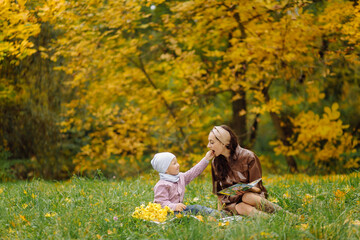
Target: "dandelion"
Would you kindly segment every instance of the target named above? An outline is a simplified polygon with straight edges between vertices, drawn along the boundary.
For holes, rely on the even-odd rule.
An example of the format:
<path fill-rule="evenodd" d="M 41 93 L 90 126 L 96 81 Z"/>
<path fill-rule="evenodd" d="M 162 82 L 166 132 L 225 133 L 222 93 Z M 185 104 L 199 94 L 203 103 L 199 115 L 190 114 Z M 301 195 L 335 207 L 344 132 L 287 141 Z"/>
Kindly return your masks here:
<path fill-rule="evenodd" d="M 308 223 L 304 224 L 301 224 L 299 228 L 304 231 L 307 229 L 308 229 L 309 225 Z"/>
<path fill-rule="evenodd" d="M 104 220 L 107 222 L 109 222 L 109 219 L 105 218 Z"/>
<path fill-rule="evenodd" d="M 290 195 L 287 190 L 283 195 L 283 197 L 288 199 L 292 197 Z"/>
<path fill-rule="evenodd" d="M 340 191 L 342 190 L 336 189 L 338 190 L 334 192 L 336 198 L 339 199 L 343 198 L 346 194 L 346 192 L 344 191 Z"/>
<path fill-rule="evenodd" d="M 314 196 L 313 196 L 309 194 L 305 194 L 304 199 L 303 197 L 303 202 L 302 206 L 304 207 L 308 204 L 310 204 L 313 200 Z"/>
<path fill-rule="evenodd" d="M 173 211 L 167 206 L 164 207 L 166 208 L 162 208 L 160 204 L 154 203 L 149 202 L 147 206 L 145 207 L 143 203 L 140 207 L 136 207 L 134 213 L 133 211 L 132 217 L 145 220 L 163 222 L 166 220 L 168 213 L 174 214 L 173 213 Z"/>
<path fill-rule="evenodd" d="M 219 221 L 218 226 L 228 226 L 229 225 L 229 221 L 225 221 L 227 222 L 220 222 Z"/>
<path fill-rule="evenodd" d="M 199 221 L 204 222 L 203 216 L 199 215 L 196 216 L 196 217 Z"/>
<path fill-rule="evenodd" d="M 354 220 L 356 221 L 351 221 L 352 226 L 353 225 L 360 226 L 360 221 L 358 220 Z"/>
<path fill-rule="evenodd" d="M 19 215 L 20 219 L 22 219 L 22 220 L 27 222 L 29 221 L 25 218 L 26 217 L 20 214 Z"/>
<path fill-rule="evenodd" d="M 30 225 L 30 222 L 25 218 L 26 217 L 20 214 L 19 215 L 20 219 L 26 222 L 27 222 L 28 225 Z"/>
<path fill-rule="evenodd" d="M 49 212 L 45 214 L 45 217 L 53 217 L 57 215 L 57 213 L 53 212 Z"/>

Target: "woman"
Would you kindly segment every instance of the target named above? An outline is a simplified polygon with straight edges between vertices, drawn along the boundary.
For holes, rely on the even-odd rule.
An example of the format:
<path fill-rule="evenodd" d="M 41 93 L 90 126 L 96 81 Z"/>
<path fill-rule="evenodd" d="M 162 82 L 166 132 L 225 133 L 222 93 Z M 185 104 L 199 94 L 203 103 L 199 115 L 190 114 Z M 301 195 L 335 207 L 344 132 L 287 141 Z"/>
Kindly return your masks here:
<path fill-rule="evenodd" d="M 230 196 L 218 194 L 219 191 L 240 182 L 245 183 L 249 183 L 262 177 L 262 172 L 260 162 L 257 156 L 251 151 L 243 148 L 239 146 L 237 137 L 231 129 L 227 125 L 215 126 L 209 134 L 208 140 L 209 142 L 207 147 L 214 152 L 215 158 L 212 162 L 212 171 L 213 193 L 218 195 L 219 204 L 218 206 L 219 210 L 225 210 L 233 214 L 252 216 L 257 214 L 266 215 L 265 211 L 270 213 L 282 209 L 281 207 L 266 200 L 267 192 L 261 180 L 256 186 L 245 192 L 241 191 L 236 196 Z"/>

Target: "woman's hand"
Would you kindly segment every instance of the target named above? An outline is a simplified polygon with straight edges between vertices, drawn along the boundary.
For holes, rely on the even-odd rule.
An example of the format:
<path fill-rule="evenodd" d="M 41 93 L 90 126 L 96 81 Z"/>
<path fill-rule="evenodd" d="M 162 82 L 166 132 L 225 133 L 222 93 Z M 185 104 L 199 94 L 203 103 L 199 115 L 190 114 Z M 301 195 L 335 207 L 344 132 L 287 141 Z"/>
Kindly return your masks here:
<path fill-rule="evenodd" d="M 214 152 L 215 151 L 211 150 L 207 152 L 205 156 L 205 159 L 209 161 L 213 159 L 215 156 Z"/>
<path fill-rule="evenodd" d="M 236 195 L 240 195 L 240 196 L 244 195 L 247 191 L 236 191 Z"/>
<path fill-rule="evenodd" d="M 261 189 L 257 187 L 252 187 L 249 191 L 256 193 L 260 193 L 261 191 Z"/>
<path fill-rule="evenodd" d="M 236 191 L 237 196 L 238 195 L 242 195 L 246 193 L 247 192 L 261 193 L 261 189 L 257 187 L 253 187 L 251 188 L 246 191 Z"/>
<path fill-rule="evenodd" d="M 185 205 L 182 203 L 178 203 L 175 208 L 175 211 L 179 211 L 180 212 L 184 210 L 185 208 L 186 210 L 186 205 Z"/>

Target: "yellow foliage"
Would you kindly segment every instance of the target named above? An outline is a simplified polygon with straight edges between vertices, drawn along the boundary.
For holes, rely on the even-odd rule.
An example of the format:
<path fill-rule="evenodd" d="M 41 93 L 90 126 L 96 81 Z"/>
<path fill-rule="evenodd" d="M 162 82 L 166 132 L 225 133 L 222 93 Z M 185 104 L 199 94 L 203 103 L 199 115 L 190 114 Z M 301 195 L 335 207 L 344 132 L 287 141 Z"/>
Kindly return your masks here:
<path fill-rule="evenodd" d="M 357 140 L 351 135 L 343 131 L 345 129 L 349 127 L 343 124 L 340 119 L 339 105 L 335 102 L 331 108 L 327 107 L 323 108 L 325 113 L 321 117 L 313 112 L 303 112 L 293 119 L 292 122 L 295 128 L 293 136 L 289 139 L 291 144 L 290 146 L 286 146 L 280 141 L 271 142 L 271 144 L 275 146 L 274 150 L 277 155 L 282 154 L 288 156 L 298 156 L 303 159 L 307 159 L 301 155 L 305 156 L 309 154 L 313 157 L 309 161 L 313 161 L 318 167 L 323 167 L 328 163 L 335 160 L 337 162 L 336 167 L 353 168 L 359 166 L 359 158 L 345 156 L 350 156 L 353 151 L 356 151 Z"/>
<path fill-rule="evenodd" d="M 40 31 L 40 24 L 36 20 L 35 15 L 30 11 L 25 8 L 26 1 L 25 0 L 21 1 L 1 1 L 0 6 L 0 27 L 1 31 L 0 42 L 0 62 L 6 57 L 13 57 L 17 60 L 12 61 L 13 64 L 18 64 L 20 60 L 36 52 L 33 43 L 29 41 L 29 37 L 36 36 Z"/>
<path fill-rule="evenodd" d="M 56 22 L 55 28 L 63 33 L 49 50 L 55 52 L 51 60 L 63 57 L 67 63 L 57 69 L 62 70 L 73 77 L 67 84 L 74 96 L 74 100 L 64 104 L 64 121 L 60 123 L 64 134 L 78 133 L 83 145 L 73 161 L 77 172 L 90 172 L 100 168 L 116 171 L 123 175 L 140 168 L 141 161 L 147 163 L 155 152 L 166 151 L 183 154 L 180 158 L 184 167 L 206 152 L 207 134 L 214 123 L 227 121 L 233 115 L 224 94 L 231 93 L 231 101 L 241 100 L 240 89 L 253 98 L 247 110 L 243 109 L 238 114 L 245 117 L 250 114 L 282 113 L 288 107 L 295 107 L 302 102 L 317 103 L 325 97 L 323 89 L 313 84 L 306 84 L 304 97 L 280 92 L 280 97 L 268 99 L 263 90 L 269 88 L 274 81 L 282 81 L 279 85 L 291 84 L 302 73 L 311 73 L 318 62 L 318 53 L 323 35 L 339 31 L 344 35 L 346 40 L 358 43 L 358 12 L 349 4 L 331 0 L 319 18 L 303 9 L 308 1 L 294 1 L 291 5 L 284 1 L 241 1 L 241 8 L 238 1 L 169 1 L 159 0 L 119 1 L 77 1 L 51 0 L 40 7 L 38 15 L 43 21 Z M 313 155 L 315 163 L 319 165 L 334 158 L 344 161 L 345 166 L 356 166 L 357 161 L 342 158 L 343 154 L 352 150 L 356 140 L 342 131 L 347 128 L 340 119 L 339 105 L 335 104 L 330 108 L 325 108 L 323 117 L 311 112 L 302 112 L 292 120 L 295 130 L 289 147 L 275 141 L 275 153 L 290 156 Z M 159 14 L 161 21 L 150 21 L 153 13 L 142 8 L 164 4 L 171 10 L 171 14 Z M 349 23 L 335 27 L 345 19 Z M 23 41 L 23 45 L 30 47 L 29 42 Z M 215 96 L 219 96 L 218 102 L 213 101 Z M 325 76 L 331 74 L 327 68 Z M 352 55 L 354 62 L 358 56 Z M 331 56 L 323 61 L 332 60 Z"/>
<path fill-rule="evenodd" d="M 325 96 L 325 94 L 320 92 L 320 89 L 316 87 L 309 86 L 306 88 L 307 96 L 308 94 L 307 101 L 309 103 L 315 103 L 319 102 L 319 100 L 323 99 Z"/>

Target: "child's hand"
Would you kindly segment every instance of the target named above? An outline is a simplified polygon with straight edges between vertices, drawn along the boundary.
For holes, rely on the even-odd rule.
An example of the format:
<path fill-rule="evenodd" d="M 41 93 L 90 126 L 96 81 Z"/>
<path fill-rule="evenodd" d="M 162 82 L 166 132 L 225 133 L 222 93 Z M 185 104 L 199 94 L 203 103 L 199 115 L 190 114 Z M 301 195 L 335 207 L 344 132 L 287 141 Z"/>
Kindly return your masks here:
<path fill-rule="evenodd" d="M 215 157 L 214 151 L 212 150 L 211 150 L 207 152 L 205 156 L 205 159 L 209 161 Z"/>
<path fill-rule="evenodd" d="M 185 208 L 186 210 L 186 205 L 185 205 L 182 203 L 178 203 L 175 208 L 175 211 L 179 211 L 180 212 L 184 210 Z"/>

